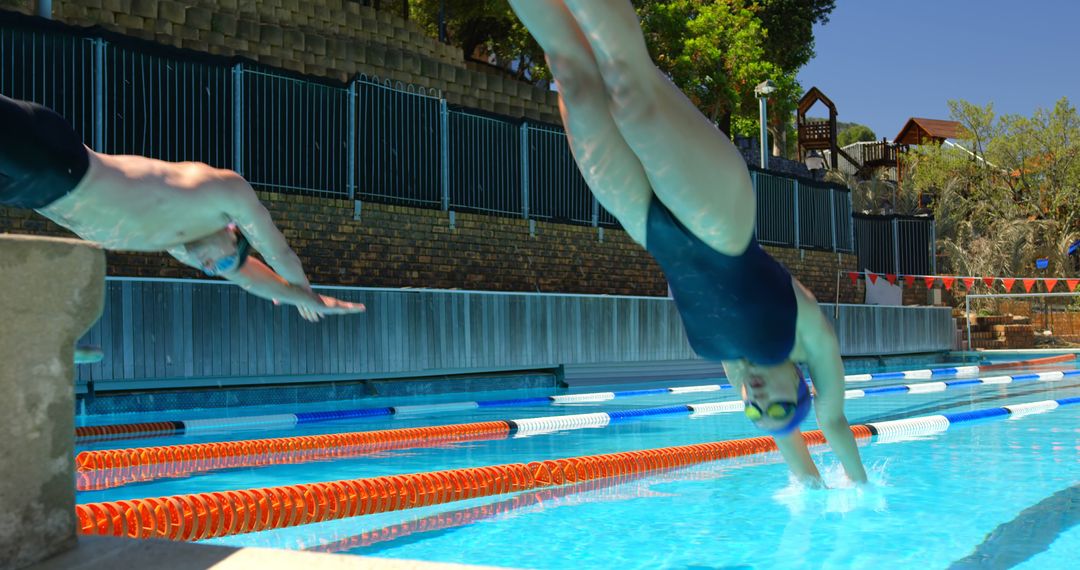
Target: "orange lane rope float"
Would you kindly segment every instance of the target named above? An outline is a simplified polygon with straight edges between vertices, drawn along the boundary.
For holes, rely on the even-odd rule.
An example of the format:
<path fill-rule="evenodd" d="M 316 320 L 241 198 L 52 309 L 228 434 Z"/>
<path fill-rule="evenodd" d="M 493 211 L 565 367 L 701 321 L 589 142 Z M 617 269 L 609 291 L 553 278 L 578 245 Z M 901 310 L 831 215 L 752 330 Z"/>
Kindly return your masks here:
<path fill-rule="evenodd" d="M 95 490 L 164 477 L 180 477 L 208 470 L 284 464 L 345 457 L 415 446 L 419 441 L 427 444 L 448 443 L 506 438 L 512 426 L 504 420 L 453 425 L 252 440 L 126 449 L 83 451 L 75 457 L 78 490 Z"/>
<path fill-rule="evenodd" d="M 90 534 L 191 541 L 424 506 L 611 477 L 624 476 L 676 468 L 711 461 L 774 451 L 777 447 L 771 436 L 620 453 L 423 473 L 235 491 L 227 491 L 78 505 L 76 509 L 80 534 Z M 820 430 L 803 434 L 809 445 L 825 443 Z M 852 430 L 858 438 L 871 437 L 871 430 L 865 426 L 853 426 Z"/>

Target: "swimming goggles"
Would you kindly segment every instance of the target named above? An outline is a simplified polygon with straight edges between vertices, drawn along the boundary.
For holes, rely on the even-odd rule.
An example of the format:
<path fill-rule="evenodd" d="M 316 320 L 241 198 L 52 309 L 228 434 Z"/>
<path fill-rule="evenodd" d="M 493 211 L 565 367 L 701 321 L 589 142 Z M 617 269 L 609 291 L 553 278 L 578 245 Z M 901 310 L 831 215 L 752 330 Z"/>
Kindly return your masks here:
<path fill-rule="evenodd" d="M 250 243 L 244 234 L 238 230 L 235 226 L 230 224 L 229 229 L 234 232 L 237 238 L 236 246 L 238 250 L 234 254 L 220 258 L 208 266 L 203 267 L 203 272 L 209 276 L 218 276 L 228 272 L 235 271 L 242 267 L 247 260 L 250 252 Z"/>
<path fill-rule="evenodd" d="M 780 420 L 786 419 L 792 415 L 798 407 L 798 403 L 788 402 L 774 402 L 769 405 L 763 410 L 756 404 L 751 402 L 745 402 L 745 407 L 744 412 L 747 418 L 753 421 L 757 421 L 766 416 L 773 419 Z"/>

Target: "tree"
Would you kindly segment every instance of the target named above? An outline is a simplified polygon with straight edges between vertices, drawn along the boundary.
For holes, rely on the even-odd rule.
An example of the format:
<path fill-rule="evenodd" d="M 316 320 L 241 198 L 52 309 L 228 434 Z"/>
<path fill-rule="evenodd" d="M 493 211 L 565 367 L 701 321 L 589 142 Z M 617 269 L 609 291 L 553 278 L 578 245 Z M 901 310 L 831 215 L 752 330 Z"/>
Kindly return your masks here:
<path fill-rule="evenodd" d="M 841 147 L 845 147 L 856 142 L 873 141 L 877 138 L 875 133 L 867 126 L 859 124 L 850 124 L 846 128 L 842 129 L 838 135 L 837 144 Z"/>
<path fill-rule="evenodd" d="M 814 43 L 813 26 L 818 23 L 825 24 L 829 21 L 828 15 L 835 9 L 835 0 L 761 0 L 758 15 L 768 33 L 766 38 L 765 51 L 766 57 L 782 69 L 789 71 L 798 70 L 809 62 L 814 56 Z"/>
<path fill-rule="evenodd" d="M 769 78 L 778 85 L 778 90 L 770 98 L 773 114 L 784 117 L 794 106 L 794 100 L 801 90 L 792 73 L 788 73 L 765 59 L 764 50 L 766 32 L 751 5 L 739 1 L 723 2 L 696 0 L 635 0 L 647 44 L 654 61 L 708 118 L 718 123 L 725 132 L 733 131 L 732 117 L 740 116 L 751 119 L 755 127 L 748 134 L 756 133 L 757 101 L 752 88 Z"/>
<path fill-rule="evenodd" d="M 963 101 L 950 101 L 951 116 L 962 124 L 967 132 L 955 145 L 922 145 L 913 148 L 903 157 L 907 174 L 903 184 L 910 192 L 936 195 L 933 205 L 940 248 L 947 263 L 946 270 L 976 274 L 1030 274 L 1035 258 L 1049 258 L 1048 274 L 1067 275 L 1076 273 L 1065 255 L 1065 248 L 1080 235 L 1080 116 L 1067 99 L 1060 100 L 1052 110 L 1038 109 L 1030 118 L 1016 115 L 996 116 L 991 105 L 979 106 Z"/>
<path fill-rule="evenodd" d="M 440 11 L 445 8 L 443 14 L 448 40 L 452 44 L 461 48 L 466 58 L 485 62 L 504 69 L 520 78 L 532 81 L 543 81 L 550 78 L 546 71 L 542 50 L 518 19 L 505 0 L 409 0 L 410 12 L 417 24 L 434 37 L 439 37 Z"/>

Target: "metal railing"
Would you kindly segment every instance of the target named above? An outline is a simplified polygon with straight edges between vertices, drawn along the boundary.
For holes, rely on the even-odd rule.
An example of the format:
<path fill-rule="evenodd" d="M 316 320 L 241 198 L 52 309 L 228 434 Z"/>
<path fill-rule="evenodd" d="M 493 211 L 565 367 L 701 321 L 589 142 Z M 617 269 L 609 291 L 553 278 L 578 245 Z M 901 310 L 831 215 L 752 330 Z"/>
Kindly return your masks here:
<path fill-rule="evenodd" d="M 171 161 L 199 161 L 221 168 L 231 168 L 234 164 L 231 139 L 234 128 L 229 110 L 233 87 L 227 68 L 202 63 L 165 58 L 127 47 L 108 44 L 103 40 L 94 40 L 95 50 L 100 54 L 101 124 L 98 130 L 102 142 L 95 147 L 109 154 L 136 154 Z"/>
<path fill-rule="evenodd" d="M 443 105 L 436 91 L 362 76 L 352 85 L 352 94 L 356 99 L 356 111 L 352 129 L 356 137 L 356 163 L 352 169 L 357 182 L 355 198 L 426 207 L 442 207 L 442 155 Z"/>
<path fill-rule="evenodd" d="M 855 214 L 853 218 L 857 246 L 856 251 L 859 261 L 859 269 L 880 273 L 915 275 L 936 275 L 935 238 L 935 220 L 928 217 L 878 216 Z"/>
<path fill-rule="evenodd" d="M 96 48 L 100 40 L 50 32 L 15 29 L 0 25 L 0 94 L 13 98 L 37 102 L 52 109 L 69 121 L 82 136 L 85 144 L 94 145 L 96 99 L 94 90 L 97 65 L 95 60 Z"/>
<path fill-rule="evenodd" d="M 522 137 L 527 145 L 526 176 L 526 193 L 528 197 L 526 217 L 562 222 L 596 225 L 601 222 L 598 218 L 601 208 L 592 195 L 573 158 L 563 129 L 559 127 L 526 123 L 522 127 Z M 602 221 L 612 225 L 615 219 L 608 214 L 608 218 Z M 551 192 L 530 191 L 530 189 L 551 188 Z"/>
<path fill-rule="evenodd" d="M 450 190 L 449 208 L 454 210 L 477 211 L 511 215 L 521 215 L 523 208 L 521 171 L 523 159 L 522 138 L 518 127 L 508 121 L 468 111 L 448 110 L 448 123 Z"/>
<path fill-rule="evenodd" d="M 69 119 L 90 147 L 109 153 L 132 153 L 171 161 L 192 160 L 238 171 L 259 190 L 487 213 L 599 227 L 618 227 L 618 223 L 590 193 L 573 160 L 564 130 L 559 126 L 510 119 L 478 111 L 450 107 L 438 91 L 362 76 L 342 84 L 309 78 L 245 62 L 175 49 L 95 30 L 88 31 L 5 14 L 0 19 L 0 93 L 42 103 Z M 848 195 L 832 185 L 755 171 L 759 240 L 766 244 L 852 252 Z"/>
<path fill-rule="evenodd" d="M 850 217 L 851 207 L 850 192 L 842 186 L 824 182 L 780 176 L 752 168 L 751 175 L 756 195 L 756 235 L 759 243 L 806 249 L 816 249 L 843 252 L 854 252 Z"/>
<path fill-rule="evenodd" d="M 254 186 L 261 189 L 317 195 L 348 196 L 348 155 L 356 151 L 349 146 L 349 89 L 329 86 L 239 64 L 233 68 L 234 75 L 239 77 L 240 124 L 235 126 L 235 136 L 241 137 L 242 161 L 237 169 Z"/>

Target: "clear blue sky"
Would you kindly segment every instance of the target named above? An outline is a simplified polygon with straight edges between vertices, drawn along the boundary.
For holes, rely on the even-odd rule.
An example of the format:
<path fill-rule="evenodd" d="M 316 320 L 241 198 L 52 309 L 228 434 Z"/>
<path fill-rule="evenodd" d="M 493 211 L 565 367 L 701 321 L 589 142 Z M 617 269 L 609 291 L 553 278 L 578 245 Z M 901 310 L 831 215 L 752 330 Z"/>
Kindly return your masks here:
<path fill-rule="evenodd" d="M 992 102 L 996 113 L 1031 115 L 1037 107 L 1051 108 L 1060 97 L 1067 97 L 1074 106 L 1080 105 L 1080 0 L 838 0 L 829 23 L 815 28 L 816 56 L 797 76 L 804 89 L 816 86 L 838 106 L 838 121 L 866 124 L 880 137 L 894 138 L 909 117 L 949 119 L 948 99 L 961 99 L 982 105 Z M 809 114 L 825 117 L 826 108 L 819 104 Z"/>

